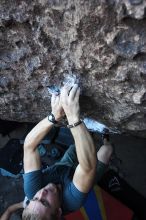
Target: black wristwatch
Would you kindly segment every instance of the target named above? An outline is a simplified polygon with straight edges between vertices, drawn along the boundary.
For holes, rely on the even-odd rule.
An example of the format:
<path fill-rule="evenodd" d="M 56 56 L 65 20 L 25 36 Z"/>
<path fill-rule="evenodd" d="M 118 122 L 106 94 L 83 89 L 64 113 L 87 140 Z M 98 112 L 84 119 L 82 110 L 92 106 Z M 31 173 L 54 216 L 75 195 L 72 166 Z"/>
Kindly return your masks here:
<path fill-rule="evenodd" d="M 51 113 L 52 114 L 48 115 L 48 120 L 54 124 L 55 124 L 59 123 L 55 120 L 55 116 Z"/>

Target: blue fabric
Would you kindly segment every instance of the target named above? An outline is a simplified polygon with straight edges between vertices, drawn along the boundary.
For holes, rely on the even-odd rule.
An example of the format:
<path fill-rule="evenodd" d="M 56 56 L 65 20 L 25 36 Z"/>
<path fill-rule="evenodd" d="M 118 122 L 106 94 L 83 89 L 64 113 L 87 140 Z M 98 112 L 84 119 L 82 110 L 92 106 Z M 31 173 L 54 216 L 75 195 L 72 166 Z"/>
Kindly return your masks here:
<path fill-rule="evenodd" d="M 95 194 L 93 190 L 91 190 L 88 195 L 88 196 L 84 205 L 84 207 L 86 211 L 86 213 L 89 219 L 103 220 L 101 219 L 103 219 L 101 215 L 101 213 L 97 199 Z"/>
<path fill-rule="evenodd" d="M 87 194 L 80 192 L 75 186 L 72 181 L 73 173 L 74 175 L 74 170 L 70 167 L 62 165 L 53 165 L 51 166 L 45 170 L 39 170 L 27 173 L 23 175 L 24 181 L 24 190 L 26 195 L 28 199 L 32 199 L 38 190 L 47 185 L 48 183 L 61 184 L 62 188 L 62 206 L 63 214 L 66 214 L 72 211 L 79 209 L 82 205 L 87 195 Z"/>

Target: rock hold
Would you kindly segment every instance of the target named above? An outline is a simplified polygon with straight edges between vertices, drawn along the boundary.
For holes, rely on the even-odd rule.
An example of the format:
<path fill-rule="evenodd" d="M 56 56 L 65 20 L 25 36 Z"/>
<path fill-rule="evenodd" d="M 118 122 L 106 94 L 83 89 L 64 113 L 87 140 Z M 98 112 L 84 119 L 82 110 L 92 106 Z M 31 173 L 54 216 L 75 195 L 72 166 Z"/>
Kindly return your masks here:
<path fill-rule="evenodd" d="M 131 132 L 140 136 L 145 136 L 145 132 L 146 122 L 141 120 L 146 114 L 145 88 L 146 78 L 146 43 L 145 14 L 146 2 L 138 0 L 130 0 L 118 1 L 114 0 L 106 1 L 88 1 L 82 0 L 76 1 L 67 0 L 49 1 L 45 0 L 41 1 L 10 1 L 2 0 L 0 7 L 0 114 L 0 118 L 9 120 L 35 122 L 46 116 L 50 110 L 50 95 L 48 91 L 48 87 L 53 86 L 60 89 L 63 84 L 69 79 L 73 82 L 79 83 L 82 89 L 81 98 L 81 108 L 83 116 L 88 116 L 114 129 L 117 128 L 122 132 Z"/>

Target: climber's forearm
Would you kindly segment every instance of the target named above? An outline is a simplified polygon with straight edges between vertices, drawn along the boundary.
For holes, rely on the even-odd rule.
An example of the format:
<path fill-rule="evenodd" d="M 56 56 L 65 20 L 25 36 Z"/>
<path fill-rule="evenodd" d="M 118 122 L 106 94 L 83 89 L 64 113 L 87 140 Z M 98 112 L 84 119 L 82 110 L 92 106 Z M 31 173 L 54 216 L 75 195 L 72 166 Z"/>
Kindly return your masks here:
<path fill-rule="evenodd" d="M 46 135 L 51 129 L 53 126 L 53 122 L 52 124 L 49 120 L 48 122 L 48 117 L 46 117 L 46 118 L 39 122 L 29 133 L 26 137 L 25 140 L 24 145 L 24 149 L 28 149 L 28 148 L 32 150 L 35 150 L 36 149 L 38 145 Z"/>

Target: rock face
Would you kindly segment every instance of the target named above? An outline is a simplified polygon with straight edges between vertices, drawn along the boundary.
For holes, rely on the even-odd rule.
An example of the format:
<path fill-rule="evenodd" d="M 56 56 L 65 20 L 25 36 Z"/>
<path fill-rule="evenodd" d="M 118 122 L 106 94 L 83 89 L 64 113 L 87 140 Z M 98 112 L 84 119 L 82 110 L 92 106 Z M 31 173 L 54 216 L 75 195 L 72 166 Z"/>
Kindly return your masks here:
<path fill-rule="evenodd" d="M 146 27 L 146 1 L 138 0 L 73 0 L 22 0 L 15 0 L 11 1 L 5 0 L 1 0 L 0 3 L 0 118 L 8 120 L 36 122 L 40 120 L 50 112 L 50 96 L 47 87 L 54 85 L 60 88 L 65 81 L 70 80 L 79 82 L 82 89 L 81 102 L 82 109 L 82 114 L 95 119 L 113 128 L 116 128 L 122 132 L 133 133 L 140 136 L 144 136 L 146 129 Z"/>

